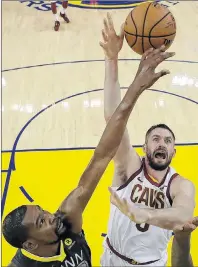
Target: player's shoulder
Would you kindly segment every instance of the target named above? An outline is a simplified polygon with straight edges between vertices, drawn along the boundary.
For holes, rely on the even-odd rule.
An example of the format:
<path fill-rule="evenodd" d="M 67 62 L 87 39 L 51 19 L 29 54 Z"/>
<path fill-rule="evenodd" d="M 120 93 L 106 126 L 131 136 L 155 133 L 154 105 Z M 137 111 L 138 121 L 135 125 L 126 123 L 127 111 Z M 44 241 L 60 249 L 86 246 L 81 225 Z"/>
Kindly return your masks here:
<path fill-rule="evenodd" d="M 18 249 L 16 253 L 12 259 L 11 264 L 8 266 L 19 267 L 25 267 L 27 263 L 26 258 L 22 253 L 20 249 Z"/>
<path fill-rule="evenodd" d="M 11 264 L 8 266 L 13 267 L 48 267 L 55 266 L 50 263 L 52 262 L 40 262 L 34 259 L 27 257 L 22 253 L 21 249 L 18 249 L 15 255 L 12 259 Z"/>
<path fill-rule="evenodd" d="M 188 189 L 192 191 L 195 191 L 195 186 L 192 181 L 180 175 L 178 175 L 172 180 L 171 185 L 171 187 L 174 188 L 182 188 L 180 189 L 185 188 L 186 190 Z"/>
<path fill-rule="evenodd" d="M 192 181 L 187 178 L 184 177 L 178 174 L 179 175 L 176 175 L 172 182 L 173 183 L 177 183 L 187 185 L 193 186 L 194 188 L 194 185 Z"/>
<path fill-rule="evenodd" d="M 16 265 L 11 262 L 7 267 L 18 267 Z"/>

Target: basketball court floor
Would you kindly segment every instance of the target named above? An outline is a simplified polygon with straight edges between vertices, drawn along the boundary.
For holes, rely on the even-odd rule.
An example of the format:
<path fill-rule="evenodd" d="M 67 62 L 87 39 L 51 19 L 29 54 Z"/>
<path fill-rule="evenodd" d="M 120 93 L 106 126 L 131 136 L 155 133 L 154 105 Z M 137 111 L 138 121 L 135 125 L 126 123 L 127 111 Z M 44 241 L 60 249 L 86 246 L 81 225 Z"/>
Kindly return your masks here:
<path fill-rule="evenodd" d="M 118 31 L 133 6 L 137 5 L 134 0 L 127 4 L 120 3 L 116 7 L 113 1 L 107 1 L 112 5 L 96 3 L 91 5 L 86 1 L 69 1 L 68 15 L 71 20 L 70 24 L 61 23 L 60 32 L 53 32 L 54 23 L 49 1 L 16 1 L 2 1 L 2 57 L 2 98 L 2 207 L 3 217 L 11 210 L 19 205 L 32 203 L 54 212 L 62 200 L 76 185 L 93 152 L 105 127 L 103 112 L 104 56 L 100 46 L 102 23 L 107 11 L 105 8 L 109 8 Z M 170 50 L 176 52 L 176 56 L 163 64 L 162 68 L 168 68 L 172 73 L 168 76 L 163 78 L 141 96 L 128 124 L 132 144 L 136 146 L 139 153 L 143 155 L 141 147 L 143 143 L 146 130 L 152 125 L 158 123 L 167 123 L 175 133 L 177 141 L 177 154 L 171 165 L 182 175 L 192 180 L 198 189 L 198 9 L 198 1 L 161 1 L 168 6 L 175 16 L 177 25 L 177 33 L 176 38 Z M 109 194 L 107 188 L 111 183 L 114 164 L 110 164 L 89 205 L 84 215 L 84 228 L 87 234 L 87 238 L 92 249 L 94 266 L 99 266 L 99 259 L 102 252 L 103 235 L 106 233 L 109 207 Z M 120 54 L 119 71 L 119 77 L 123 95 L 134 78 L 140 57 L 132 51 L 125 42 L 124 46 Z M 2 266 L 6 266 L 16 251 L 3 240 L 2 260 Z M 198 258 L 196 246 L 198 238 L 198 229 L 192 234 L 192 254 L 195 266 L 198 265 Z M 198 207 L 194 213 L 198 215 Z"/>

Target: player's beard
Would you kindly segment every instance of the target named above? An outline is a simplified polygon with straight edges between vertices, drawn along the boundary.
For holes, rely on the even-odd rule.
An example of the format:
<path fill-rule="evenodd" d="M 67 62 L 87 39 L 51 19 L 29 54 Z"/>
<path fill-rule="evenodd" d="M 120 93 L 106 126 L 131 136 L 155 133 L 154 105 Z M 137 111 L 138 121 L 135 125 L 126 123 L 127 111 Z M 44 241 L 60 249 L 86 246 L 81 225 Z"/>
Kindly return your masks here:
<path fill-rule="evenodd" d="M 152 154 L 148 152 L 147 152 L 146 156 L 147 156 L 148 163 L 151 168 L 157 171 L 162 171 L 166 169 L 170 164 L 172 160 L 172 156 L 170 156 L 168 157 L 166 162 L 163 164 L 159 164 L 154 161 L 154 153 Z"/>
<path fill-rule="evenodd" d="M 56 231 L 56 235 L 57 235 L 59 240 L 64 239 L 62 238 L 66 238 L 72 227 L 71 223 L 69 222 L 68 221 L 66 217 L 65 218 L 65 214 L 59 214 L 58 216 L 60 220 L 63 225 L 62 229 L 58 230 L 57 228 Z"/>
<path fill-rule="evenodd" d="M 71 223 L 69 223 L 65 216 L 64 215 L 64 214 L 59 213 L 57 217 L 58 217 L 57 223 L 57 227 L 56 227 L 55 231 L 57 238 L 57 239 L 48 243 L 50 245 L 55 244 L 66 238 L 72 227 Z M 60 228 L 62 229 L 58 229 L 58 224 L 59 226 L 58 220 L 60 220 L 60 221 L 63 225 L 64 226 Z"/>

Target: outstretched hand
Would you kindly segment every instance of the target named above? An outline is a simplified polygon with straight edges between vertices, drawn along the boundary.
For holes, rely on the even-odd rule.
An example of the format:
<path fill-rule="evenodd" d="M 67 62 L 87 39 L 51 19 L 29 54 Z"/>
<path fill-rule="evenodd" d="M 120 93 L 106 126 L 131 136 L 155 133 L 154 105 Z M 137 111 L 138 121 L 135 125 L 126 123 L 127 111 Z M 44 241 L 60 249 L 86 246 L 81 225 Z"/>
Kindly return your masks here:
<path fill-rule="evenodd" d="M 114 59 L 118 57 L 118 53 L 119 53 L 123 45 L 124 35 L 124 23 L 121 27 L 120 34 L 118 35 L 115 30 L 114 27 L 113 21 L 111 16 L 110 13 L 107 13 L 107 18 L 105 18 L 103 22 L 104 26 L 104 30 L 103 28 L 102 33 L 103 40 L 104 41 L 100 42 L 100 46 L 103 48 L 105 55 L 108 59 Z"/>
<path fill-rule="evenodd" d="M 161 63 L 167 59 L 175 55 L 175 53 L 171 52 L 164 52 L 165 47 L 164 45 L 157 49 L 155 49 L 151 48 L 144 53 L 141 59 L 137 73 L 135 78 L 135 82 L 137 82 L 140 84 L 142 92 L 150 87 L 161 77 L 166 75 L 170 73 L 169 70 L 165 69 L 161 71 L 156 73 L 155 70 L 158 66 Z"/>
<path fill-rule="evenodd" d="M 198 216 L 196 217 L 195 217 L 191 220 L 187 222 L 187 223 L 182 226 L 179 226 L 175 228 L 174 233 L 177 235 L 181 235 L 186 233 L 188 234 L 195 230 L 198 226 Z"/>

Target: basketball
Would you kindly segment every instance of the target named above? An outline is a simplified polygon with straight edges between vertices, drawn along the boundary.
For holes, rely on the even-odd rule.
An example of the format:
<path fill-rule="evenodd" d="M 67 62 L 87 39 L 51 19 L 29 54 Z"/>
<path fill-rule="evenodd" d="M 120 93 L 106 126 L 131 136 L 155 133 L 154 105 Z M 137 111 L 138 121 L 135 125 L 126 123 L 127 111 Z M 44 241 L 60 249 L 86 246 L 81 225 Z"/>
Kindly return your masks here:
<path fill-rule="evenodd" d="M 176 23 L 174 17 L 168 8 L 159 3 L 153 2 L 147 2 L 141 4 L 132 10 L 128 15 L 125 22 L 124 29 L 125 34 L 125 38 L 128 44 L 132 49 L 132 50 L 141 55 L 147 50 L 152 47 L 155 49 L 159 47 L 164 44 L 166 51 L 172 44 L 176 34 Z"/>

